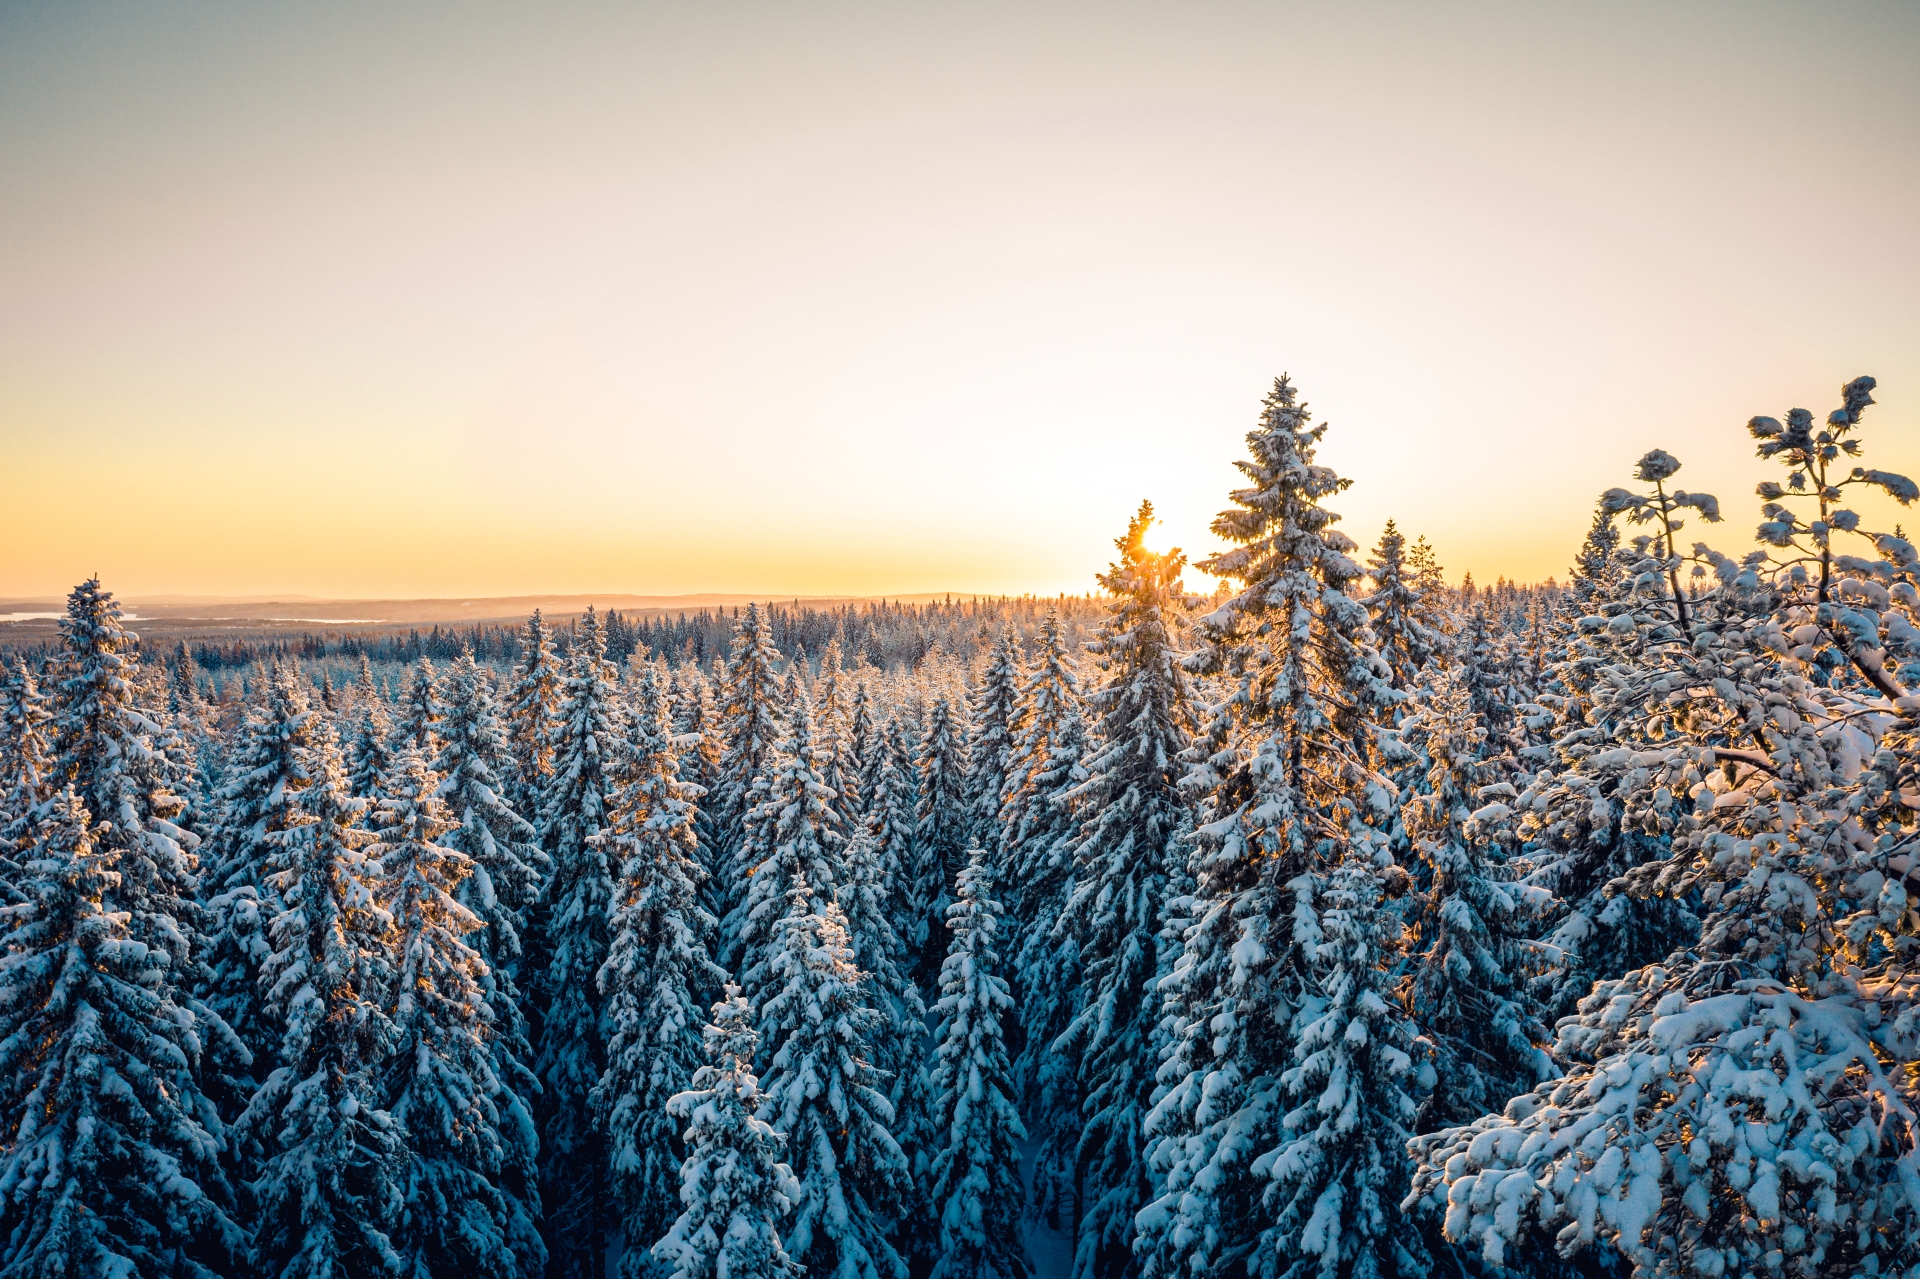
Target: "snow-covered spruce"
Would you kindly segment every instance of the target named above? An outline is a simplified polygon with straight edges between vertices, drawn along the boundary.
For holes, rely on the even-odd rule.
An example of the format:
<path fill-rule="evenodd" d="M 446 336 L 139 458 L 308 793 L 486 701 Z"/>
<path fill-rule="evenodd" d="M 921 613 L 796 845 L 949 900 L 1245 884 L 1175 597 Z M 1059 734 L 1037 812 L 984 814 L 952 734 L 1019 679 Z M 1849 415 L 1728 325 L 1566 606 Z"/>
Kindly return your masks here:
<path fill-rule="evenodd" d="M 992 851 L 998 866 L 1002 852 L 1003 830 L 1000 819 L 1000 808 L 1015 747 L 1014 733 L 1023 678 L 1018 647 L 1010 628 L 1003 628 L 992 649 L 991 659 L 969 701 L 973 734 L 969 746 L 969 768 L 967 787 L 972 844 Z"/>
<path fill-rule="evenodd" d="M 1251 1162 L 1253 1176 L 1269 1180 L 1263 1203 L 1273 1217 L 1248 1260 L 1248 1272 L 1261 1279 L 1424 1279 L 1432 1265 L 1416 1224 L 1398 1210 L 1409 1179 L 1405 1153 L 1415 1109 L 1407 1090 L 1413 1070 L 1411 1027 L 1390 1000 L 1389 970 L 1400 953 L 1399 924 L 1380 910 L 1380 868 L 1363 852 L 1355 852 L 1337 867 L 1316 903 L 1319 939 L 1306 941 L 1313 951 L 1314 989 L 1296 1015 L 1290 1060 L 1279 1080 L 1284 1113 L 1278 1145 Z M 1303 879 L 1293 887 L 1302 902 L 1312 891 Z"/>
<path fill-rule="evenodd" d="M 176 823 L 186 804 L 181 794 L 191 779 L 181 775 L 166 749 L 170 731 L 156 707 L 151 712 L 137 700 L 141 682 L 136 637 L 121 625 L 121 608 L 95 577 L 76 587 L 67 600 L 67 616 L 61 624 L 65 653 L 54 721 L 54 786 L 72 789 L 99 825 L 99 837 L 114 855 L 118 880 L 110 899 L 115 909 L 129 912 L 129 936 L 169 955 L 169 982 L 194 985 L 196 851 L 199 839 Z"/>
<path fill-rule="evenodd" d="M 47 728 L 51 715 L 48 699 L 24 660 L 17 657 L 0 672 L 0 854 L 6 853 L 10 841 L 28 842 L 27 818 L 33 809 L 49 797 L 51 766 Z"/>
<path fill-rule="evenodd" d="M 615 824 L 613 770 L 621 734 L 617 721 L 617 674 L 606 660 L 596 615 L 589 608 L 573 640 L 565 691 L 552 734 L 554 772 L 548 783 L 542 830 L 552 852 L 554 871 L 541 906 L 546 967 L 534 977 L 544 1013 L 534 1066 L 543 1088 L 539 1102 L 541 1194 L 552 1272 L 559 1276 L 598 1275 L 603 1242 L 614 1221 L 608 1196 L 605 1143 L 593 1124 L 589 1096 L 606 1067 L 605 1020 L 597 977 L 608 956 L 614 883 L 613 853 L 605 837 Z"/>
<path fill-rule="evenodd" d="M 916 788 L 912 905 L 915 915 L 908 943 L 915 948 L 915 968 L 923 986 L 932 986 L 943 956 L 942 928 L 954 878 L 962 866 L 972 823 L 967 797 L 967 755 L 964 724 L 957 723 L 950 701 L 943 697 L 935 701 L 914 764 Z"/>
<path fill-rule="evenodd" d="M 393 728 L 387 705 L 374 682 L 371 664 L 363 657 L 356 692 L 351 734 L 347 749 L 348 778 L 351 795 L 371 800 L 379 791 L 391 765 Z"/>
<path fill-rule="evenodd" d="M 441 746 L 433 765 L 452 826 L 440 842 L 469 859 L 471 872 L 459 880 L 455 896 L 486 925 L 465 938 L 480 957 L 479 980 L 488 1008 L 487 1033 L 494 1077 L 508 1091 L 495 1097 L 504 1147 L 502 1177 L 510 1195 L 537 1204 L 536 1136 L 532 1111 L 540 1087 L 535 1076 L 521 989 L 522 934 L 552 865 L 530 821 L 510 804 L 508 780 L 514 767 L 494 701 L 490 676 L 467 652 L 454 661 L 444 681 L 445 715 L 438 727 Z"/>
<path fill-rule="evenodd" d="M 431 760 L 438 754 L 440 745 L 438 729 L 446 709 L 442 701 L 439 677 L 430 659 L 422 658 L 413 668 L 412 678 L 405 690 L 393 716 L 389 747 L 395 752 L 409 745 L 415 747 L 424 759 Z"/>
<path fill-rule="evenodd" d="M 454 1274 L 506 1279 L 540 1274 L 547 1256 L 537 1228 L 538 1199 L 530 1194 L 522 1161 L 532 1154 L 532 1136 L 516 1095 L 497 1078 L 488 1041 L 494 1032 L 485 990 L 486 963 L 467 939 L 485 928 L 483 920 L 456 897 L 475 865 L 469 856 L 443 843 L 451 827 L 436 775 L 410 741 L 397 754 L 379 843 L 373 846 L 395 930 L 395 1049 L 384 1078 L 386 1109 L 403 1130 L 402 1209 L 392 1241 L 414 1274 Z"/>
<path fill-rule="evenodd" d="M 1186 664 L 1218 688 L 1184 781 L 1202 801 L 1191 864 L 1196 883 L 1183 953 L 1159 987 L 1165 1013 L 1161 1095 L 1145 1122 L 1149 1163 L 1162 1189 L 1136 1220 L 1143 1273 L 1153 1279 L 1208 1273 L 1268 1226 L 1248 1154 L 1279 1143 L 1282 1109 L 1278 1080 L 1291 1049 L 1285 1032 L 1311 991 L 1310 956 L 1294 933 L 1308 914 L 1294 887 L 1306 872 L 1339 864 L 1358 821 L 1386 821 L 1393 797 L 1373 768 L 1369 728 L 1399 700 L 1386 663 L 1373 650 L 1366 609 L 1349 594 L 1363 576 L 1323 502 L 1349 484 L 1313 458 L 1326 427 L 1314 425 L 1285 376 L 1266 399 L 1258 426 L 1246 436 L 1251 456 L 1236 464 L 1251 482 L 1212 526 L 1232 546 L 1200 566 L 1242 588 L 1195 623 L 1202 645 Z"/>
<path fill-rule="evenodd" d="M 940 1029 L 931 1081 L 937 1097 L 934 1128 L 941 1145 L 932 1162 L 931 1200 L 939 1225 L 939 1248 L 932 1279 L 1025 1279 L 1031 1272 L 1021 1231 L 1023 1193 L 1019 1146 L 1026 1134 L 1013 1101 L 1010 1066 L 1002 1035 L 1002 1020 L 1013 1004 L 1007 984 L 998 974 L 999 956 L 995 943 L 1000 906 L 990 898 L 992 870 L 989 854 L 976 848 L 958 877 L 955 902 L 948 908 L 949 949 L 942 965 L 937 1013 Z"/>
<path fill-rule="evenodd" d="M 1367 608 L 1380 654 L 1391 668 L 1394 687 L 1408 691 L 1418 686 L 1420 673 L 1446 643 L 1440 624 L 1441 605 L 1429 596 L 1431 588 L 1420 582 L 1407 556 L 1406 538 L 1390 518 L 1367 566 L 1374 590 L 1359 601 Z"/>
<path fill-rule="evenodd" d="M 193 1016 L 166 995 L 167 955 L 129 936 L 127 914 L 106 907 L 117 890 L 120 853 L 103 839 L 71 788 L 47 800 L 23 865 L 22 903 L 0 908 L 9 925 L 0 966 L 0 1229 L 0 1271 L 10 1275 L 217 1275 L 243 1265 L 248 1243 L 221 1170 L 222 1129 L 193 1078 L 202 1047 Z"/>
<path fill-rule="evenodd" d="M 892 1239 L 914 1273 L 923 1273 L 933 1262 L 937 1241 L 927 1193 L 932 1159 L 941 1141 L 934 1127 L 934 1097 L 927 1069 L 926 1007 L 909 969 L 909 956 L 889 913 L 889 877 L 902 862 L 884 853 L 889 841 L 900 837 L 899 816 L 891 796 L 904 784 L 891 765 L 880 774 L 879 799 L 848 846 L 838 900 L 845 913 L 854 962 L 867 976 L 867 994 L 880 1019 L 872 1034 L 873 1058 L 893 1108 L 892 1130 L 912 1173 L 912 1191 L 896 1216 Z"/>
<path fill-rule="evenodd" d="M 349 797 L 333 730 L 323 720 L 313 730 L 310 783 L 299 798 L 302 820 L 282 836 L 269 863 L 268 884 L 285 907 L 269 926 L 274 952 L 265 964 L 261 984 L 269 1013 L 285 1025 L 277 1066 L 257 1091 L 238 1125 L 242 1136 L 268 1152 L 251 1187 L 254 1201 L 255 1265 L 277 1279 L 336 1279 L 339 1275 L 399 1272 L 403 1263 L 391 1237 L 401 1218 L 406 1150 L 399 1125 L 380 1107 L 382 1079 L 398 1034 L 387 1008 L 392 979 L 393 916 L 385 909 L 378 865 L 366 854 L 371 835 L 355 825 L 361 802 Z"/>
<path fill-rule="evenodd" d="M 246 1107 L 258 1083 L 272 1067 L 284 1028 L 268 1015 L 259 995 L 259 975 L 273 950 L 268 926 L 284 907 L 267 881 L 268 864 L 290 827 L 305 819 L 299 809 L 299 795 L 311 781 L 310 743 L 313 717 L 303 680 L 277 663 L 266 672 L 264 704 L 244 722 L 229 762 L 228 779 L 218 792 L 219 818 L 204 848 L 202 878 L 206 940 L 203 954 L 209 977 L 201 996 L 247 1047 L 252 1062 L 222 1062 L 210 1083 L 224 1113 L 231 1119 Z"/>
<path fill-rule="evenodd" d="M 1417 794 L 1407 801 L 1402 816 L 1424 870 L 1427 890 L 1415 917 L 1419 949 L 1408 990 L 1410 1011 L 1433 1048 L 1434 1085 L 1420 1103 L 1420 1130 L 1462 1123 L 1505 1106 L 1507 1099 L 1558 1073 L 1539 1045 L 1549 1037 L 1520 980 L 1527 957 L 1524 937 L 1538 910 L 1528 904 L 1548 896 L 1539 888 L 1502 881 L 1495 868 L 1496 841 L 1510 823 L 1511 810 L 1497 800 L 1514 796 L 1510 784 L 1476 785 L 1475 760 L 1484 731 L 1475 718 L 1468 689 L 1450 668 L 1433 679 L 1404 726 L 1404 738 L 1422 753 L 1428 769 Z"/>
<path fill-rule="evenodd" d="M 781 751 L 769 760 L 767 774 L 755 791 L 756 804 L 750 816 L 741 854 L 749 879 L 739 904 L 724 923 L 725 955 L 749 1004 L 765 1013 L 768 1000 L 788 980 L 777 972 L 776 960 L 786 949 L 779 935 L 793 889 L 803 887 L 829 901 L 838 893 L 844 849 L 844 824 L 836 806 L 839 796 L 820 775 L 810 701 L 802 692 L 790 706 Z M 771 1052 L 771 1031 L 764 1022 L 760 1028 Z"/>
<path fill-rule="evenodd" d="M 534 610 L 520 639 L 520 660 L 512 672 L 505 710 L 507 747 L 514 766 L 507 794 L 509 806 L 535 822 L 543 812 L 546 789 L 553 770 L 552 730 L 566 673 L 553 652 L 549 633 L 539 609 Z"/>
<path fill-rule="evenodd" d="M 1152 989 L 1160 965 L 1159 934 L 1170 885 L 1184 863 L 1185 847 L 1175 842 L 1189 809 L 1179 789 L 1180 757 L 1190 743 L 1195 715 L 1173 635 L 1182 610 L 1182 553 L 1155 554 L 1144 547 L 1154 510 L 1144 502 L 1117 545 L 1121 558 L 1098 579 L 1111 597 L 1110 614 L 1090 648 L 1102 672 L 1101 684 L 1087 699 L 1101 743 L 1085 764 L 1089 778 L 1066 797 L 1086 817 L 1069 844 L 1074 866 L 1072 894 L 1051 931 L 1056 942 L 1071 940 L 1083 970 L 1076 1017 L 1049 1049 L 1075 1068 L 1084 1102 L 1071 1150 L 1082 1184 L 1082 1216 L 1076 1235 L 1075 1275 L 1080 1279 L 1119 1279 L 1135 1271 L 1133 1217 L 1151 1196 L 1152 1180 L 1144 1158 L 1141 1124 L 1155 1091 L 1153 1033 L 1160 1014 Z"/>
<path fill-rule="evenodd" d="M 702 1057 L 702 1018 L 693 992 L 719 986 L 726 977 L 711 961 L 700 939 L 715 926 L 699 905 L 694 791 L 681 780 L 665 706 L 653 671 L 643 673 L 631 715 L 622 786 L 614 802 L 614 826 L 604 835 L 621 869 L 613 901 L 609 953 L 597 977 L 608 1028 L 607 1065 L 590 1097 L 596 1126 L 605 1135 L 614 1198 L 624 1240 L 620 1273 L 637 1278 L 649 1272 L 649 1249 L 676 1217 L 682 1159 L 680 1121 L 670 1112 L 669 1099 L 687 1090 Z"/>
<path fill-rule="evenodd" d="M 681 1171 L 681 1213 L 651 1254 L 671 1267 L 676 1279 L 784 1279 L 801 1271 L 786 1255 L 778 1226 L 801 1198 L 801 1188 L 788 1165 L 778 1161 L 784 1137 L 756 1115 L 761 1099 L 753 1067 L 758 1044 L 750 1008 L 731 985 L 703 1031 L 706 1052 L 715 1062 L 696 1071 L 692 1088 L 667 1100 L 668 1115 L 683 1123 L 687 1157 Z"/>
<path fill-rule="evenodd" d="M 770 965 L 776 983 L 758 1018 L 771 1038 L 772 1054 L 758 1117 L 785 1135 L 799 1191 L 785 1245 L 788 1254 L 815 1279 L 905 1279 L 908 1268 L 889 1240 L 889 1223 L 913 1191 L 906 1158 L 889 1130 L 894 1115 L 872 1060 L 871 1044 L 882 1018 L 868 1003 L 865 976 L 854 963 L 840 907 L 818 900 L 805 883 L 790 889 L 788 911 L 776 935 L 779 948 Z"/>
<path fill-rule="evenodd" d="M 738 625 L 726 671 L 719 707 L 725 743 L 719 773 L 720 786 L 712 801 L 721 844 L 721 905 L 731 913 L 746 892 L 748 874 L 759 860 L 756 852 L 747 848 L 749 819 L 757 802 L 752 789 L 773 766 L 783 733 L 779 681 L 780 658 L 764 611 L 751 602 Z"/>
<path fill-rule="evenodd" d="M 1079 1139 L 1081 1091 L 1073 1060 L 1050 1050 L 1077 1014 L 1080 967 L 1076 938 L 1054 939 L 1053 929 L 1073 891 L 1073 861 L 1069 846 L 1077 815 L 1072 794 L 1087 777 L 1083 764 L 1087 736 L 1077 670 L 1057 611 L 1051 608 L 1042 622 L 1039 653 L 1019 701 L 1014 729 L 1014 746 L 1001 802 L 1003 883 L 1017 943 L 1010 982 L 1017 995 L 1022 1046 L 1013 1065 L 1019 1104 L 1033 1120 L 1030 1131 L 1037 1147 L 1033 1169 L 1033 1207 L 1043 1224 L 1072 1234 L 1081 1215 L 1073 1153 Z"/>

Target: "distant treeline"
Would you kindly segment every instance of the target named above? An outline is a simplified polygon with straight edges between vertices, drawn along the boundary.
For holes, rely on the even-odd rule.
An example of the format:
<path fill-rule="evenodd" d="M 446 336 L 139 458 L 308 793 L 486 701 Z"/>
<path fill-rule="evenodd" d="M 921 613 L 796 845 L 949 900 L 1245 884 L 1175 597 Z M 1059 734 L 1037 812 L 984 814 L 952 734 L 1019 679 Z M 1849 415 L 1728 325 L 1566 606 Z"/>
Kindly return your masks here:
<path fill-rule="evenodd" d="M 864 659 L 881 669 L 914 668 L 937 649 L 965 663 L 987 650 L 1003 621 L 1026 637 L 1036 630 L 1049 607 L 1057 610 L 1071 634 L 1094 624 L 1105 610 L 1092 596 L 958 598 L 924 603 L 877 601 L 818 607 L 796 601 L 766 606 L 775 641 L 783 652 L 802 650 L 817 656 L 835 638 L 849 664 Z M 331 659 L 405 665 L 428 659 L 443 664 L 469 650 L 482 663 L 504 670 L 520 661 L 524 627 L 517 624 L 481 623 L 367 633 L 240 634 L 218 639 L 201 638 L 159 643 L 172 656 L 183 642 L 200 669 L 216 673 L 281 660 L 324 662 Z M 642 617 L 609 609 L 600 622 L 609 660 L 625 664 L 636 651 L 680 665 L 690 662 L 704 668 L 726 653 L 740 621 L 740 606 Z M 556 651 L 567 655 L 579 618 L 549 619 Z"/>

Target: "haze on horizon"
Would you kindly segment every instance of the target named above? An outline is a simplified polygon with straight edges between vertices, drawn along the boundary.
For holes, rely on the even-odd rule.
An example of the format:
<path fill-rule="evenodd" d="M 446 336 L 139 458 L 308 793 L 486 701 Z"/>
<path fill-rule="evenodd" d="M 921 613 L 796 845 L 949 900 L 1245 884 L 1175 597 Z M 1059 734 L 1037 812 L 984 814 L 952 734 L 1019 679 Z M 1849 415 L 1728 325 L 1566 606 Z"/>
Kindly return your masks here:
<path fill-rule="evenodd" d="M 1746 550 L 1759 465 L 1741 424 L 1801 404 L 1823 415 L 1847 377 L 1875 374 L 1874 465 L 1920 472 L 1920 10 L 1912 5 L 1014 5 L 262 6 L 0 5 L 0 596 L 54 596 L 96 570 L 116 592 L 395 598 L 573 592 L 835 594 L 1086 591 L 1142 496 L 1160 508 L 1162 540 L 1204 554 L 1263 394 L 1284 370 L 1330 429 L 1321 458 L 1355 483 L 1330 504 L 1365 548 L 1388 517 L 1433 542 L 1452 577 L 1563 575 L 1602 487 L 1659 445 L 1728 510 L 1714 544 Z"/>

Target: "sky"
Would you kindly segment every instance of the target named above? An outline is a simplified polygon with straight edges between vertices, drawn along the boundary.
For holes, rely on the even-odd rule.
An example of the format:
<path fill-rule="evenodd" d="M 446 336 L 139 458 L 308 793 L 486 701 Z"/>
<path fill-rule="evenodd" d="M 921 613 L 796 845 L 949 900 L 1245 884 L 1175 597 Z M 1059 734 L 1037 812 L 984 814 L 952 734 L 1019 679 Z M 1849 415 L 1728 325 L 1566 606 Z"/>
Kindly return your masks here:
<path fill-rule="evenodd" d="M 120 592 L 405 597 L 576 591 L 838 593 L 1088 591 L 1141 498 L 1161 513 L 1158 540 L 1203 556 L 1272 378 L 1286 371 L 1328 429 L 1320 457 L 1353 483 L 1329 504 L 1364 547 L 1389 519 L 1432 541 L 1451 576 L 1563 577 L 1600 492 L 1656 445 L 1682 458 L 1681 484 L 1718 493 L 1728 516 L 1707 540 L 1744 552 L 1757 519 L 1749 416 L 1834 407 L 1841 382 L 1867 372 L 1882 383 L 1864 435 L 1874 465 L 1920 472 L 1920 4 L 1799 4 L 869 4 L 26 4 L 0 0 L 0 597 L 54 596 L 94 571 Z"/>

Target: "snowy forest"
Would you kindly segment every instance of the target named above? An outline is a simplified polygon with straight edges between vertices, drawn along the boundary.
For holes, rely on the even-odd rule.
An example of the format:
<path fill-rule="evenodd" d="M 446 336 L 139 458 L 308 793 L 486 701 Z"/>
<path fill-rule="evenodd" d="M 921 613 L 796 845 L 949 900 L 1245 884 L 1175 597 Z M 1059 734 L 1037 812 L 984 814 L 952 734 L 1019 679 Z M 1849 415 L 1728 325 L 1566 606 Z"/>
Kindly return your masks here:
<path fill-rule="evenodd" d="M 98 579 L 72 590 L 58 647 L 9 651 L 0 692 L 0 1276 L 460 1276 L 464 1279 L 1031 1279 L 1034 1238 L 1062 1240 L 1053 1279 L 1415 1279 L 1425 1276 L 1920 1276 L 1920 554 L 1898 528 L 1870 530 L 1852 495 L 1911 503 L 1920 487 L 1866 462 L 1871 377 L 1847 382 L 1833 411 L 1753 417 L 1758 501 L 1748 520 L 1677 484 L 1682 462 L 1657 448 L 1604 490 L 1564 583 L 1448 584 L 1436 549 L 1391 525 L 1368 552 L 1337 530 L 1345 479 L 1315 460 L 1324 432 L 1284 376 L 1264 401 L 1203 569 L 1220 589 L 1190 592 L 1183 553 L 1148 550 L 1151 504 L 1139 506 L 1091 597 L 906 608 L 770 609 L 639 623 L 601 615 L 385 645 L 145 650 Z"/>

